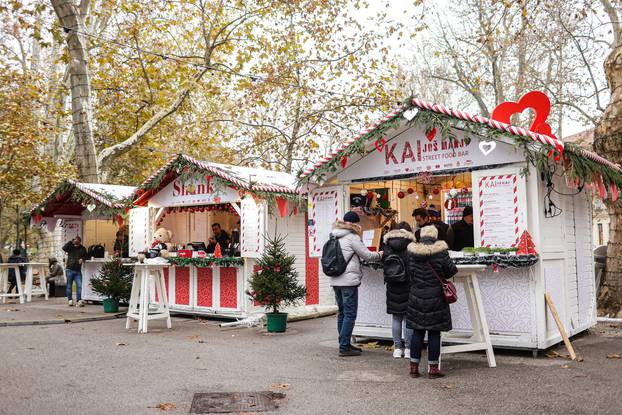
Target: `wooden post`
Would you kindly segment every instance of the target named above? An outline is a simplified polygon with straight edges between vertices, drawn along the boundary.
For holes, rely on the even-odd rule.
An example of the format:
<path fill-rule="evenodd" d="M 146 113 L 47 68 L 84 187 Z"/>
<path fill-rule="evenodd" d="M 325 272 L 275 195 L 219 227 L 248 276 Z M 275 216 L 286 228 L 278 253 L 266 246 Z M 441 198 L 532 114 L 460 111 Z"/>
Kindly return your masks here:
<path fill-rule="evenodd" d="M 565 345 L 569 353 L 572 360 L 576 360 L 576 355 L 569 339 L 566 331 L 564 327 L 558 314 L 554 304 L 552 298 L 548 292 L 545 292 L 545 300 L 554 318 L 559 331 L 563 339 Z"/>

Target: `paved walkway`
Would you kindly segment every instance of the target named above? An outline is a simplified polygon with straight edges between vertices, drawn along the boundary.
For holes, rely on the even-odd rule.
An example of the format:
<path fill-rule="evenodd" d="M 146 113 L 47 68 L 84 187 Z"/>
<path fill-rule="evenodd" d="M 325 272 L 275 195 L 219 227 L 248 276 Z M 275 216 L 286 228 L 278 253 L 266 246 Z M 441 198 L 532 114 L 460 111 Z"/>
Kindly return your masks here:
<path fill-rule="evenodd" d="M 390 351 L 382 347 L 364 350 L 362 357 L 342 358 L 337 357 L 335 317 L 291 323 L 286 335 L 267 335 L 257 328 L 221 329 L 216 322 L 174 318 L 172 331 L 165 329 L 162 322 L 154 321 L 147 335 L 126 330 L 123 319 L 63 325 L 0 327 L 0 354 L 3 380 L 0 389 L 0 414 L 44 413 L 49 414 L 87 413 L 108 415 L 113 413 L 158 414 L 166 407 L 174 414 L 188 413 L 194 393 L 273 390 L 287 395 L 277 414 L 483 414 L 619 414 L 622 377 L 622 360 L 606 358 L 622 351 L 622 327 L 602 326 L 573 341 L 578 354 L 585 359 L 581 364 L 557 357 L 533 359 L 530 353 L 497 351 L 498 368 L 489 369 L 483 354 L 473 353 L 448 356 L 444 360 L 447 377 L 439 380 L 409 379 L 407 361 L 392 359 Z"/>
<path fill-rule="evenodd" d="M 11 303 L 0 303 L 0 327 L 5 326 L 23 325 L 44 324 L 53 324 L 74 323 L 105 319 L 112 319 L 117 318 L 115 314 L 104 313 L 102 304 L 88 304 L 83 307 L 68 307 L 66 298 L 50 298 L 46 301 L 41 297 L 33 297 L 32 302 L 21 304 L 14 299 Z M 126 309 L 122 307 L 119 311 L 124 314 Z"/>

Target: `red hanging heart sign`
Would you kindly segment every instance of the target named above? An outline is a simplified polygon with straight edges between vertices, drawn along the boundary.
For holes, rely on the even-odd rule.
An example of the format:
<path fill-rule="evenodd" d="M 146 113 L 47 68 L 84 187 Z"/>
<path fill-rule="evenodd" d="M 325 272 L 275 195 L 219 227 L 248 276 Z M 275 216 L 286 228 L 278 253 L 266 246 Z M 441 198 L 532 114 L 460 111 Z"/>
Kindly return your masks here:
<path fill-rule="evenodd" d="M 430 142 L 434 140 L 437 130 L 436 128 L 433 128 L 426 133 L 426 137 Z"/>
<path fill-rule="evenodd" d="M 520 113 L 530 108 L 534 110 L 535 114 L 534 118 L 528 130 L 556 138 L 552 133 L 551 127 L 546 121 L 549 115 L 551 106 L 549 98 L 543 93 L 539 91 L 531 91 L 522 96 L 517 102 L 510 101 L 501 103 L 493 110 L 491 119 L 508 124 L 510 124 L 511 116 L 515 114 Z"/>
<path fill-rule="evenodd" d="M 535 114 L 534 118 L 529 129 L 530 131 L 545 135 L 557 139 L 555 135 L 552 134 L 552 130 L 550 126 L 546 121 L 549 115 L 551 106 L 549 98 L 543 93 L 539 91 L 532 91 L 523 95 L 518 102 L 504 102 L 498 105 L 492 112 L 491 119 L 508 124 L 511 124 L 510 119 L 513 114 L 521 113 L 528 108 L 534 109 Z M 556 146 L 555 154 L 553 154 L 553 150 L 549 151 L 549 157 L 554 156 L 555 160 L 560 160 L 563 153 L 563 147 Z"/>
<path fill-rule="evenodd" d="M 382 152 L 386 143 L 385 139 L 386 138 L 382 137 L 376 141 L 375 144 L 375 148 L 376 148 L 378 152 Z"/>

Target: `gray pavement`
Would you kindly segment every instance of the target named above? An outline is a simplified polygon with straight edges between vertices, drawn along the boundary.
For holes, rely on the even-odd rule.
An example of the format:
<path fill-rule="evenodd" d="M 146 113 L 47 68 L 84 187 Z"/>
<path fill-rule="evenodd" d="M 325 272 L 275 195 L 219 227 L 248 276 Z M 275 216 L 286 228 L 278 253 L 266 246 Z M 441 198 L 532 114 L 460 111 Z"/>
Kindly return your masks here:
<path fill-rule="evenodd" d="M 337 358 L 335 317 L 290 323 L 289 333 L 282 335 L 267 335 L 257 328 L 220 329 L 216 322 L 174 318 L 172 331 L 164 329 L 161 322 L 152 322 L 150 333 L 142 335 L 124 329 L 124 320 L 112 320 L 63 325 L 0 327 L 0 414 L 154 414 L 164 412 L 156 407 L 165 402 L 175 406 L 165 413 L 188 413 L 194 392 L 211 392 L 272 390 L 287 394 L 278 414 L 482 414 L 621 414 L 620 387 L 622 383 L 622 360 L 608 359 L 607 355 L 622 352 L 622 327 L 600 326 L 587 335 L 574 339 L 573 344 L 585 361 L 578 363 L 558 358 L 532 358 L 530 353 L 497 351 L 498 368 L 488 369 L 483 353 L 450 355 L 443 360 L 448 377 L 439 380 L 409 379 L 406 360 L 392 360 L 390 351 L 383 348 L 364 350 L 362 357 Z"/>
<path fill-rule="evenodd" d="M 116 315 L 104 313 L 102 304 L 87 304 L 83 307 L 69 307 L 65 298 L 50 298 L 46 301 L 41 297 L 33 297 L 32 302 L 28 302 L 21 304 L 15 298 L 6 303 L 0 303 L 0 327 L 10 325 L 49 324 L 62 324 L 68 322 L 77 322 L 107 319 L 114 319 Z M 127 307 L 120 307 L 119 313 L 124 313 Z"/>

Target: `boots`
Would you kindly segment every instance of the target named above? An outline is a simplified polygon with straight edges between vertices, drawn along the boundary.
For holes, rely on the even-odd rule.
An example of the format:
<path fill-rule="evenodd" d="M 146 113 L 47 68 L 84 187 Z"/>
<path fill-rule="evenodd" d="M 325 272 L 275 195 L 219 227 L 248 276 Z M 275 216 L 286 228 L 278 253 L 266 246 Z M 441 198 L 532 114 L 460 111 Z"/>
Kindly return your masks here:
<path fill-rule="evenodd" d="M 420 376 L 419 369 L 419 363 L 417 362 L 410 362 L 410 377 L 413 378 L 417 378 Z"/>
<path fill-rule="evenodd" d="M 431 379 L 441 378 L 445 376 L 440 370 L 438 364 L 430 364 L 429 367 L 428 377 Z"/>

